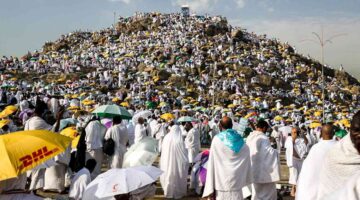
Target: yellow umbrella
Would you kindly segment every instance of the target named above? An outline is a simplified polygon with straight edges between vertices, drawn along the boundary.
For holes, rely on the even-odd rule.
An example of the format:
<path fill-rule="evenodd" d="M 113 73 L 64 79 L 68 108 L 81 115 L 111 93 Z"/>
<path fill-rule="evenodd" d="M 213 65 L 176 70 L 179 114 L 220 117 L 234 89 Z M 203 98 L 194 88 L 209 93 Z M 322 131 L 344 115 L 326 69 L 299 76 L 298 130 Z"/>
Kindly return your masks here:
<path fill-rule="evenodd" d="M 53 133 L 49 131 L 41 130 L 36 130 L 32 131 L 23 131 L 2 135 L 0 137 L 0 180 L 3 180 L 15 177 L 33 168 L 51 158 L 66 150 L 65 149 L 70 145 L 71 139 L 65 136 L 58 134 Z"/>
<path fill-rule="evenodd" d="M 91 100 L 86 100 L 82 101 L 83 105 L 88 106 L 94 105 L 95 103 L 95 101 Z"/>
<path fill-rule="evenodd" d="M 159 107 L 162 107 L 167 105 L 167 103 L 165 102 L 160 102 Z"/>
<path fill-rule="evenodd" d="M 60 132 L 60 134 L 65 136 L 68 137 L 72 138 L 73 140 L 78 134 L 78 133 L 76 129 L 76 127 L 68 127 L 64 129 Z"/>
<path fill-rule="evenodd" d="M 312 128 L 316 128 L 322 126 L 322 124 L 318 122 L 315 122 L 311 123 L 309 127 Z"/>
<path fill-rule="evenodd" d="M 79 142 L 80 136 L 79 134 L 78 136 L 73 139 L 71 144 L 71 148 L 74 149 L 76 149 Z"/>
<path fill-rule="evenodd" d="M 233 104 L 229 104 L 228 107 L 229 108 L 233 108 L 237 106 Z"/>
<path fill-rule="evenodd" d="M 112 102 L 117 102 L 121 100 L 117 97 L 116 97 L 112 99 Z"/>
<path fill-rule="evenodd" d="M 277 116 L 273 119 L 276 121 L 280 121 L 284 119 L 282 117 L 278 115 L 279 116 Z"/>
<path fill-rule="evenodd" d="M 313 116 L 318 117 L 322 115 L 322 112 L 320 111 L 318 111 L 313 114 L 315 115 Z"/>
<path fill-rule="evenodd" d="M 77 129 L 76 131 L 76 127 L 70 127 L 66 128 L 60 132 L 60 134 L 65 136 L 71 138 L 72 140 L 71 144 L 72 148 L 76 148 L 79 141 L 80 135 L 79 136 Z"/>
<path fill-rule="evenodd" d="M 351 125 L 350 121 L 347 119 L 344 119 L 340 120 L 340 123 L 344 126 L 349 128 Z"/>
<path fill-rule="evenodd" d="M 16 112 L 18 109 L 16 106 L 11 105 L 6 107 L 5 108 L 3 111 L 4 112 L 9 115 L 10 115 Z"/>
<path fill-rule="evenodd" d="M 119 104 L 122 106 L 125 107 L 130 107 L 130 106 L 128 102 L 123 102 Z"/>
<path fill-rule="evenodd" d="M 67 109 L 69 110 L 74 111 L 80 110 L 81 109 L 77 106 L 71 106 Z"/>
<path fill-rule="evenodd" d="M 5 120 L 1 120 L 0 123 L 0 128 L 2 128 L 6 125 L 10 123 L 11 121 L 7 119 L 3 119 Z"/>
<path fill-rule="evenodd" d="M 160 118 L 166 120 L 166 121 L 170 121 L 175 119 L 175 116 L 173 114 L 169 113 L 166 113 L 162 115 L 161 114 Z"/>

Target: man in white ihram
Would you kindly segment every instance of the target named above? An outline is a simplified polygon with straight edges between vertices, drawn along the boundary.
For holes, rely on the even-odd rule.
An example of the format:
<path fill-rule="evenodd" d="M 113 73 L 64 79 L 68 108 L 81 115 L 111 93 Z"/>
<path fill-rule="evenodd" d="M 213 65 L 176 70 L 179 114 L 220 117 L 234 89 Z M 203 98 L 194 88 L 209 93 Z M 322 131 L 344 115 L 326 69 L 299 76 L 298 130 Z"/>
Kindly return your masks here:
<path fill-rule="evenodd" d="M 92 179 L 95 179 L 101 172 L 101 167 L 103 159 L 103 151 L 102 149 L 103 145 L 103 141 L 106 129 L 105 126 L 102 125 L 99 120 L 95 120 L 90 122 L 89 123 L 85 129 L 86 134 L 85 139 L 86 144 L 87 148 L 86 153 L 86 160 L 91 159 L 95 159 L 97 163 L 95 168 L 91 175 Z"/>
<path fill-rule="evenodd" d="M 147 129 L 145 125 L 144 126 L 144 122 L 145 120 L 141 117 L 139 117 L 138 120 L 137 124 L 135 126 L 135 133 L 134 144 L 138 143 L 139 141 L 147 136 Z"/>
<path fill-rule="evenodd" d="M 96 165 L 96 161 L 94 159 L 91 159 L 87 160 L 85 167 L 81 169 L 81 170 L 77 172 L 72 180 L 69 192 L 69 198 L 72 200 L 81 200 L 83 196 L 83 194 L 87 186 L 91 181 L 92 180 L 91 177 L 90 173 L 93 171 Z"/>
<path fill-rule="evenodd" d="M 192 164 L 194 163 L 194 160 L 200 151 L 201 147 L 200 140 L 200 135 L 197 129 L 192 126 L 191 122 L 187 122 L 185 125 L 185 131 L 187 132 L 185 140 L 185 147 L 186 147 L 188 151 L 188 155 L 189 163 Z"/>
<path fill-rule="evenodd" d="M 322 168 L 319 173 L 320 173 L 320 178 L 318 186 L 318 192 L 317 199 L 325 200 L 329 199 L 328 196 L 331 196 L 335 191 L 339 190 L 346 185 L 346 181 L 350 181 L 351 177 L 360 171 L 360 110 L 353 116 L 350 129 L 350 134 L 347 135 L 341 140 L 326 154 Z M 347 200 L 349 199 L 343 198 Z"/>
<path fill-rule="evenodd" d="M 299 134 L 301 130 L 296 127 L 293 127 L 291 133 L 291 137 L 287 138 L 285 143 L 286 153 L 286 157 L 287 165 L 289 168 L 289 182 L 292 186 L 291 193 L 289 194 L 293 197 L 295 197 L 297 181 L 302 168 L 302 166 L 306 152 L 307 152 L 307 146 L 308 142 L 305 136 L 303 139 Z"/>
<path fill-rule="evenodd" d="M 115 145 L 115 148 L 114 155 L 111 156 L 111 160 L 110 167 L 113 168 L 122 168 L 123 158 L 126 151 L 126 145 L 128 142 L 128 135 L 126 126 L 122 124 L 122 118 L 117 116 L 113 118 L 113 125 L 107 131 L 105 135 L 105 140 L 110 139 L 110 138 L 114 141 Z"/>
<path fill-rule="evenodd" d="M 333 140 L 334 132 L 333 125 L 327 124 L 322 127 L 321 134 L 321 140 L 316 144 L 312 147 L 306 159 L 304 160 L 301 172 L 300 173 L 297 185 L 296 199 L 307 200 L 316 200 L 317 198 L 318 183 L 320 178 L 320 174 L 321 168 L 326 154 L 337 142 Z"/>
<path fill-rule="evenodd" d="M 43 101 L 37 100 L 37 102 L 34 115 L 27 121 L 25 125 L 24 130 L 50 130 L 54 132 L 57 132 L 59 128 L 60 122 L 60 120 L 63 114 L 63 110 L 57 114 L 57 120 L 55 126 L 52 126 L 48 124 L 47 123 L 42 117 L 42 116 L 47 108 L 47 106 Z M 65 172 L 62 174 L 56 173 L 56 176 L 49 176 L 45 177 L 45 171 L 48 169 L 41 168 L 40 169 L 36 169 L 32 170 L 31 175 L 31 182 L 29 190 L 34 191 L 32 192 L 36 193 L 36 190 L 41 189 L 44 187 L 45 182 L 45 178 L 51 179 L 51 180 L 56 182 L 63 183 L 65 182 Z"/>
<path fill-rule="evenodd" d="M 269 127 L 268 123 L 264 120 L 260 120 L 256 126 L 256 130 L 250 133 L 251 134 L 247 137 L 246 144 L 249 146 L 250 150 L 251 166 L 253 178 L 252 193 L 252 200 L 260 200 L 264 199 L 269 200 L 277 200 L 277 193 L 276 186 L 275 182 L 280 180 L 280 167 L 278 151 L 271 146 L 269 139 L 265 134 L 266 131 Z"/>
<path fill-rule="evenodd" d="M 241 135 L 232 129 L 232 120 L 228 117 L 223 117 L 220 123 L 220 128 L 222 131 L 215 136 L 212 141 L 209 158 L 207 165 L 207 171 L 205 187 L 203 194 L 203 197 L 209 197 L 213 196 L 220 200 L 243 200 L 243 195 L 242 188 L 247 185 L 251 184 L 251 169 L 250 154 L 248 146 L 245 143 Z"/>

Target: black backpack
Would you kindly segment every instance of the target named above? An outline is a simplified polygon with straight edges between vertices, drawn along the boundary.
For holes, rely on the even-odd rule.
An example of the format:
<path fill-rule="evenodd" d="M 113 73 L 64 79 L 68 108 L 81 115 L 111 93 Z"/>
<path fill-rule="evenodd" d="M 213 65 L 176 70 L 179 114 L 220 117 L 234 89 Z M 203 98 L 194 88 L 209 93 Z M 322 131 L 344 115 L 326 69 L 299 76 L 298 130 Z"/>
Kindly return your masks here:
<path fill-rule="evenodd" d="M 112 138 L 108 138 L 110 139 L 104 140 L 103 147 L 103 151 L 106 155 L 111 156 L 114 154 L 115 148 L 115 144 L 113 139 Z"/>

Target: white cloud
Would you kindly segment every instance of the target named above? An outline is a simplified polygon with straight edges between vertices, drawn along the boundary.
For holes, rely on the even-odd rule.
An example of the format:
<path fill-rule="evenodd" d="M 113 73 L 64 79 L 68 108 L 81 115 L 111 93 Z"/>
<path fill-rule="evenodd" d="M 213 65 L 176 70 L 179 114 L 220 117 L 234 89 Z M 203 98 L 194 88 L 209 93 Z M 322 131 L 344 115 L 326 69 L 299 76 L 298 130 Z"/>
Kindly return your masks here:
<path fill-rule="evenodd" d="M 130 4 L 132 0 L 109 0 L 107 1 L 114 2 L 122 2 L 126 4 Z"/>
<path fill-rule="evenodd" d="M 246 0 L 235 0 L 236 3 L 238 8 L 244 8 L 246 4 Z"/>
<path fill-rule="evenodd" d="M 200 12 L 204 12 L 211 11 L 215 5 L 218 1 L 219 0 L 172 0 L 172 4 L 175 6 L 189 5 L 191 11 Z"/>

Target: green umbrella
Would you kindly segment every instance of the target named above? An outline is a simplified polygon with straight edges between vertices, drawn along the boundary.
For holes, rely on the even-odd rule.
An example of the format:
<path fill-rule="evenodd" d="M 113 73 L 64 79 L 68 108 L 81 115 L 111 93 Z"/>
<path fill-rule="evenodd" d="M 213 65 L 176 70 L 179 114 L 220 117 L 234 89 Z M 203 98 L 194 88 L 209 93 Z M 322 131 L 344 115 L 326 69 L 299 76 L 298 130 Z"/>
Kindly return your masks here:
<path fill-rule="evenodd" d="M 151 101 L 148 101 L 144 104 L 146 104 L 147 109 L 154 109 L 158 106 L 157 105 L 156 103 Z"/>
<path fill-rule="evenodd" d="M 123 107 L 121 107 L 117 105 L 102 105 L 95 109 L 92 113 L 95 114 L 100 117 L 108 118 L 112 118 L 116 116 L 120 116 L 123 119 L 131 119 L 132 117 L 130 113 Z"/>
<path fill-rule="evenodd" d="M 194 118 L 189 116 L 185 116 L 181 117 L 176 121 L 181 123 L 184 122 L 191 122 L 198 121 Z"/>
<path fill-rule="evenodd" d="M 335 132 L 335 134 L 338 138 L 342 138 L 347 135 L 347 131 L 343 129 L 339 129 L 339 130 Z"/>

